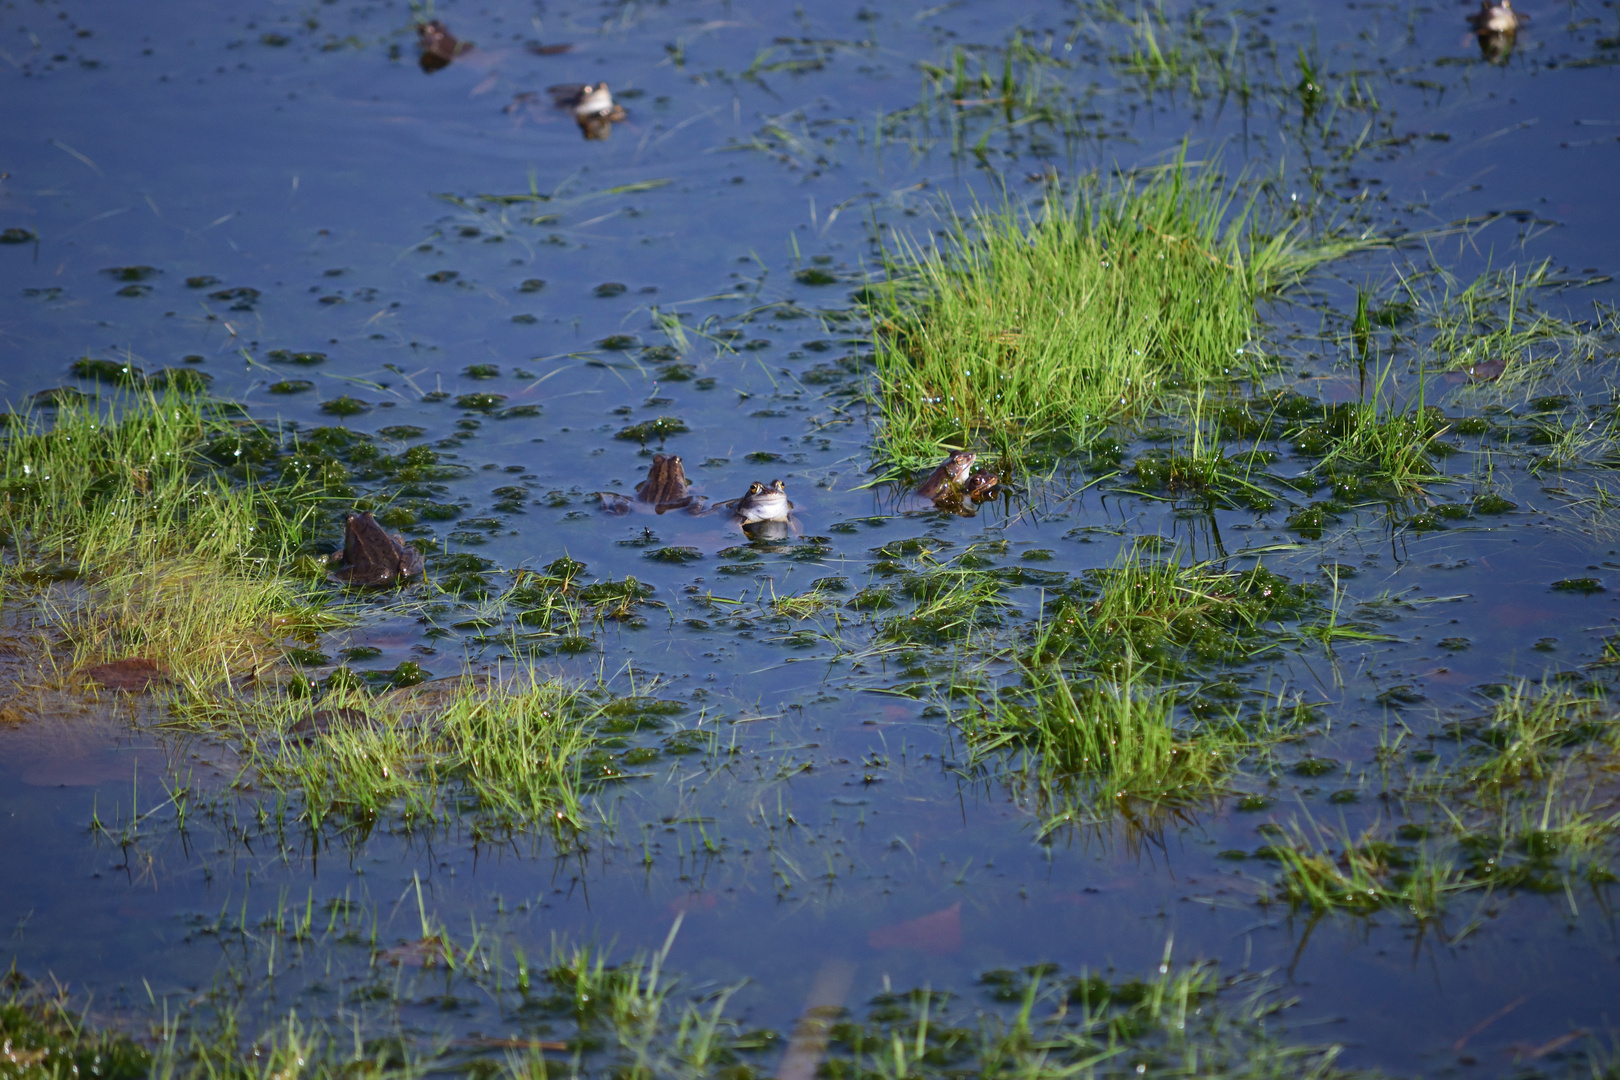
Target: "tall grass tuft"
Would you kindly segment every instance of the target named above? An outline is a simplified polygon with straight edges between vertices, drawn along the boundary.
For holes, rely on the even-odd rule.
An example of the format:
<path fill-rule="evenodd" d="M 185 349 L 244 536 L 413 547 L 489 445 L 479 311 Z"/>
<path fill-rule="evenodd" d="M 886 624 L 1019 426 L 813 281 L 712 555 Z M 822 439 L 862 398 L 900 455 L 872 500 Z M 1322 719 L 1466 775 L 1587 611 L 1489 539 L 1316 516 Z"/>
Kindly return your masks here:
<path fill-rule="evenodd" d="M 126 400 L 117 413 L 102 406 L 63 401 L 51 422 L 39 415 L 14 415 L 0 444 L 0 532 L 10 552 L 0 567 L 0 585 L 8 597 L 29 599 L 64 636 L 74 666 L 136 655 L 160 663 L 184 680 L 217 680 L 224 672 L 256 667 L 278 654 L 274 640 L 315 618 L 310 587 L 284 572 L 291 555 L 311 534 L 318 508 L 315 497 L 292 487 L 272 493 L 250 483 L 233 485 L 202 459 L 203 447 L 215 436 L 238 433 L 233 423 L 195 398 L 146 395 Z"/>
<path fill-rule="evenodd" d="M 1058 435 L 1080 440 L 1116 419 L 1153 406 L 1168 390 L 1247 372 L 1246 348 L 1256 329 L 1255 300 L 1295 281 L 1309 268 L 1363 243 L 1355 240 L 1309 241 L 1284 228 L 1267 236 L 1258 230 L 1252 201 L 1239 207 L 1213 171 L 1196 171 L 1180 161 L 1148 178 L 1111 187 L 1085 182 L 1071 200 L 1050 199 L 1039 212 L 983 211 L 953 222 L 953 233 L 933 251 L 905 243 L 895 255 L 889 284 L 868 290 L 875 323 L 886 457 L 907 464 L 935 457 L 943 445 L 985 444 L 1010 456 L 1031 443 Z"/>
<path fill-rule="evenodd" d="M 1026 765 L 1038 787 L 1042 810 L 1052 826 L 1094 814 L 1145 807 L 1148 811 L 1183 806 L 1215 793 L 1229 764 L 1217 739 L 1180 735 L 1174 725 L 1175 697 L 1171 692 L 1150 688 L 1128 674 L 1121 682 L 1071 681 L 1055 666 L 1031 669 L 1026 701 L 999 700 L 966 726 L 977 761 L 1004 749 L 1025 748 L 1035 753 Z"/>

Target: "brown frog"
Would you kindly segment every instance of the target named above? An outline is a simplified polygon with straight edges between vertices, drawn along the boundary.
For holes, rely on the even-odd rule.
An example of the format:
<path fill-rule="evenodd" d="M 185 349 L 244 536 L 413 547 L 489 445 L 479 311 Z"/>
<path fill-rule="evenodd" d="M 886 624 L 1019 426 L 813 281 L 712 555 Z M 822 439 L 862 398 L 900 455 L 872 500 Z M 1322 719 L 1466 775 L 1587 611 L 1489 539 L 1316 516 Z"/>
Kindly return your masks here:
<path fill-rule="evenodd" d="M 547 88 L 557 106 L 570 109 L 585 138 L 589 140 L 604 140 L 609 137 L 613 123 L 622 122 L 628 117 L 624 108 L 613 101 L 608 85 L 604 82 L 593 84 L 563 84 Z"/>
<path fill-rule="evenodd" d="M 996 497 L 999 483 L 999 476 L 994 472 L 987 470 L 979 470 L 974 472 L 969 476 L 964 485 L 964 494 L 975 502 L 982 502 Z"/>
<path fill-rule="evenodd" d="M 976 459 L 976 455 L 970 451 L 960 450 L 952 453 L 934 470 L 917 490 L 917 494 L 931 499 L 959 488 L 964 484 Z"/>
<path fill-rule="evenodd" d="M 694 501 L 689 492 L 690 484 L 685 474 L 682 459 L 677 455 L 655 454 L 649 469 L 647 479 L 636 488 L 636 499 L 653 505 L 657 513 L 689 506 Z"/>
<path fill-rule="evenodd" d="M 423 71 L 430 74 L 448 66 L 456 56 L 471 49 L 471 44 L 461 42 L 452 35 L 442 21 L 434 19 L 417 25 L 418 41 L 420 51 L 419 64 Z"/>
<path fill-rule="evenodd" d="M 370 512 L 345 514 L 345 537 L 343 549 L 330 555 L 329 561 L 335 565 L 334 576 L 350 585 L 380 587 L 392 585 L 401 580 L 419 576 L 424 572 L 421 554 L 405 543 L 401 535 L 387 533 Z"/>

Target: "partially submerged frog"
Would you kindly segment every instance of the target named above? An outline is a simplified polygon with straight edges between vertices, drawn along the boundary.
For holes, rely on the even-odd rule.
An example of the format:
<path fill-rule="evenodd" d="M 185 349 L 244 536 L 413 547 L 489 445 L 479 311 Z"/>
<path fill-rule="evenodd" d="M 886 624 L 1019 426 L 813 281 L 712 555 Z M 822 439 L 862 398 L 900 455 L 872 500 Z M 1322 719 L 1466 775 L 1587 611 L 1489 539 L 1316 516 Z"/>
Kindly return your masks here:
<path fill-rule="evenodd" d="M 442 21 L 434 19 L 418 24 L 419 65 L 424 72 L 430 74 L 449 65 L 456 56 L 471 49 L 472 44 L 461 42 L 452 35 Z"/>
<path fill-rule="evenodd" d="M 674 509 L 686 509 L 695 513 L 701 511 L 702 500 L 690 494 L 690 483 L 685 475 L 682 460 L 678 455 L 655 454 L 646 479 L 636 487 L 635 501 L 650 505 L 658 515 Z M 632 500 L 622 495 L 602 491 L 599 495 L 604 510 L 614 514 L 624 514 L 633 508 Z"/>
<path fill-rule="evenodd" d="M 976 458 L 974 452 L 960 450 L 952 453 L 933 471 L 917 489 L 917 494 L 932 499 L 958 490 L 966 481 Z"/>
<path fill-rule="evenodd" d="M 421 575 L 423 571 L 423 561 L 420 553 L 405 543 L 401 535 L 387 533 L 370 512 L 345 514 L 345 537 L 343 550 L 331 554 L 328 561 L 336 566 L 332 575 L 349 584 L 359 586 L 384 587 Z"/>
<path fill-rule="evenodd" d="M 1475 35 L 1483 57 L 1494 64 L 1505 61 L 1512 52 L 1518 31 L 1529 21 L 1527 16 L 1514 10 L 1510 0 L 1500 0 L 1494 4 L 1489 0 L 1482 0 L 1479 11 L 1467 17 L 1468 23 Z"/>
<path fill-rule="evenodd" d="M 1467 20 L 1472 30 L 1478 35 L 1484 36 L 1489 34 L 1514 35 L 1528 19 L 1514 10 L 1510 0 L 1499 0 L 1495 4 L 1489 0 L 1481 0 L 1480 8 L 1477 13 L 1467 16 Z"/>
<path fill-rule="evenodd" d="M 986 469 L 982 469 L 971 473 L 964 485 L 964 495 L 976 502 L 983 502 L 996 497 L 999 483 L 999 475 Z"/>
<path fill-rule="evenodd" d="M 563 84 L 549 87 L 548 91 L 558 107 L 569 107 L 586 140 L 604 140 L 609 137 L 613 123 L 622 122 L 628 117 L 624 108 L 613 101 L 608 85 L 604 81 L 593 84 Z"/>
<path fill-rule="evenodd" d="M 657 513 L 689 506 L 695 501 L 689 492 L 690 484 L 685 474 L 682 459 L 677 455 L 655 454 L 646 480 L 636 488 L 636 499 L 653 505 Z"/>
<path fill-rule="evenodd" d="M 787 521 L 794 506 L 787 498 L 784 481 L 775 478 L 769 486 L 756 481 L 751 484 L 747 493 L 732 504 L 732 511 L 735 517 L 745 525 L 764 521 Z"/>

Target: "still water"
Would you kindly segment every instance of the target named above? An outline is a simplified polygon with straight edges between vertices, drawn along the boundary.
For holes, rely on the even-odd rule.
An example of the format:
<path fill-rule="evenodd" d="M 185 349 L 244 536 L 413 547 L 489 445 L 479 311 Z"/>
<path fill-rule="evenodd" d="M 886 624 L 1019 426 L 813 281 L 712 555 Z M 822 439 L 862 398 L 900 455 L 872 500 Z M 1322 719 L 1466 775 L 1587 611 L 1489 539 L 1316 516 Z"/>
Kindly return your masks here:
<path fill-rule="evenodd" d="M 1375 750 L 1395 725 L 1479 712 L 1478 685 L 1592 668 L 1615 621 L 1615 593 L 1550 592 L 1561 578 L 1616 579 L 1616 531 L 1511 464 L 1497 478 L 1520 511 L 1468 529 L 1400 532 L 1371 512 L 1312 542 L 1245 511 L 1191 523 L 1161 504 L 1055 477 L 966 518 L 939 515 L 872 476 L 874 430 L 861 388 L 871 330 L 851 298 L 901 236 L 925 245 L 950 208 L 1036 199 L 1051 180 L 1188 159 L 1215 162 L 1315 229 L 1338 225 L 1405 239 L 1396 247 L 1337 263 L 1267 310 L 1265 342 L 1306 394 L 1353 397 L 1348 353 L 1329 331 L 1353 311 L 1355 289 L 1436 267 L 1460 279 L 1549 259 L 1560 282 L 1534 303 L 1574 321 L 1617 299 L 1620 13 L 1611 3 L 1543 4 L 1504 63 L 1483 60 L 1458 4 L 1167 5 L 1168 27 L 1201 23 L 1243 88 L 1153 82 L 1121 62 L 1140 14 L 1093 3 L 443 3 L 431 12 L 472 48 L 430 75 L 418 65 L 412 8 L 396 3 L 110 4 L 9 0 L 0 7 L 5 112 L 0 225 L 30 235 L 0 248 L 0 395 L 13 403 L 74 380 L 68 366 L 83 357 L 199 372 L 263 423 L 346 426 L 465 468 L 440 499 L 456 517 L 418 525 L 448 555 L 471 552 L 497 575 L 571 555 L 598 577 L 636 575 L 665 607 L 603 630 L 590 654 L 533 658 L 543 672 L 651 690 L 737 750 L 722 768 L 671 755 L 600 796 L 601 841 L 561 858 L 539 841 L 489 845 L 455 830 L 277 842 L 252 788 L 231 796 L 226 751 L 165 739 L 148 713 L 66 715 L 0 731 L 0 926 L 20 970 L 70 983 L 111 1015 L 141 1018 L 234 972 L 276 1009 L 330 1012 L 368 968 L 365 949 L 292 952 L 198 928 L 346 897 L 377 922 L 382 942 L 417 938 L 417 890 L 453 933 L 481 926 L 541 955 L 553 940 L 611 943 L 617 956 L 658 946 L 681 916 L 670 962 L 699 990 L 750 980 L 732 1002 L 748 1024 L 788 1028 L 829 960 L 853 965 L 851 1004 L 887 986 L 973 989 L 982 971 L 1041 963 L 1148 973 L 1166 950 L 1270 975 L 1301 1038 L 1345 1043 L 1347 1062 L 1407 1073 L 1446 1071 L 1468 1054 L 1493 1073 L 1574 1029 L 1604 1030 L 1620 997 L 1620 953 L 1606 885 L 1580 894 L 1469 895 L 1436 927 L 1394 913 L 1317 920 L 1257 901 L 1274 868 L 1215 856 L 1258 847 L 1257 824 L 1311 818 L 1359 829 L 1381 818 Z M 890 661 L 704 601 L 785 596 L 831 576 L 864 587 L 882 544 L 923 536 L 944 551 L 1007 540 L 997 562 L 1072 575 L 1107 565 L 1137 536 L 1167 536 L 1200 559 L 1276 545 L 1264 565 L 1300 581 L 1340 563 L 1349 604 L 1382 600 L 1381 642 L 1274 654 L 1245 676 L 1252 692 L 1303 692 L 1327 717 L 1309 751 L 1346 765 L 1330 784 L 1283 772 L 1267 813 L 1240 812 L 1232 800 L 1141 831 L 1108 825 L 1040 838 L 1035 810 L 1000 781 L 964 770 L 961 741 Z M 706 498 L 734 499 L 753 481 L 785 480 L 804 536 L 748 566 L 720 555 L 742 541 L 719 517 L 601 514 L 594 492 L 633 490 L 658 447 L 616 433 L 662 416 L 685 422 L 667 441 Z M 426 627 L 418 613 L 383 602 L 324 650 L 374 649 L 359 668 L 416 661 L 437 677 L 520 662 L 471 628 Z M 159 804 L 173 774 L 226 794 L 182 832 L 167 809 L 122 847 L 89 826 Z M 501 1028 L 491 1003 L 406 987 L 408 1025 L 423 1035 Z M 1038 108 L 1017 112 L 958 95 L 956 71 L 1000 73 L 1013 41 Z M 546 87 L 605 81 L 628 114 L 601 139 L 587 139 Z M 1614 371 L 1605 339 L 1567 373 L 1595 401 Z M 1010 626 L 1040 611 L 1038 582 L 1011 590 Z M 1312 116 L 1300 111 L 1306 58 L 1327 94 Z M 695 548 L 686 564 L 648 559 L 660 547 Z M 466 394 L 501 395 L 489 409 L 457 407 Z M 344 417 L 322 407 L 346 395 L 364 407 Z"/>

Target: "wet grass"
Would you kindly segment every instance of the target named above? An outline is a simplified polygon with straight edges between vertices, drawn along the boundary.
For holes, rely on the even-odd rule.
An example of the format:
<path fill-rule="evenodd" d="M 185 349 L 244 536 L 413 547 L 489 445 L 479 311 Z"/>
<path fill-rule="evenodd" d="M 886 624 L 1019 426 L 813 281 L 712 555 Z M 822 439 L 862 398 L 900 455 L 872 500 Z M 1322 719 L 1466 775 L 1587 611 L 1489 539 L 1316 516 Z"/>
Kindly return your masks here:
<path fill-rule="evenodd" d="M 976 764 L 1011 749 L 1026 748 L 1036 759 L 1024 766 L 1022 780 L 1037 785 L 1042 814 L 1050 826 L 1119 813 L 1150 816 L 1207 799 L 1219 789 L 1230 762 L 1227 749 L 1213 738 L 1190 736 L 1175 729 L 1176 695 L 1128 674 L 1118 682 L 1071 680 L 1052 667 L 1028 672 L 1026 693 L 1004 697 L 963 722 Z"/>
<path fill-rule="evenodd" d="M 1423 920 L 1441 916 L 1456 894 L 1530 892 L 1562 896 L 1574 915 L 1581 898 L 1617 880 L 1613 862 L 1620 853 L 1620 814 L 1615 813 L 1613 772 L 1620 749 L 1620 726 L 1610 705 L 1600 697 L 1548 685 L 1535 690 L 1521 683 L 1503 688 L 1484 714 L 1445 723 L 1422 745 L 1408 748 L 1404 734 L 1379 751 L 1393 818 L 1375 821 L 1353 838 L 1347 830 L 1310 825 L 1275 830 L 1276 841 L 1255 854 L 1280 862 L 1279 899 L 1317 912 L 1344 911 L 1363 914 L 1391 907 Z"/>
<path fill-rule="evenodd" d="M 429 828 L 459 816 L 471 821 L 482 835 L 499 835 L 536 826 L 580 828 L 586 824 L 580 801 L 590 779 L 583 776 L 583 759 L 593 744 L 591 729 L 604 704 L 529 672 L 502 683 L 470 678 L 373 695 L 365 686 L 331 686 L 318 700 L 302 695 L 249 699 L 214 697 L 177 702 L 173 723 L 224 738 L 239 748 L 243 780 L 292 798 L 300 819 L 316 830 L 331 822 L 366 826 L 383 819 L 407 828 Z"/>
<path fill-rule="evenodd" d="M 1035 662 L 1060 661 L 1117 677 L 1129 672 L 1145 671 L 1169 680 L 1193 668 L 1218 664 L 1246 664 L 1272 648 L 1285 636 L 1282 627 L 1318 613 L 1319 586 L 1293 583 L 1259 565 L 1240 571 L 1162 560 L 1137 550 L 1126 553 L 1112 568 L 1086 572 L 1076 584 L 1060 591 L 1048 608 L 1047 622 L 1036 635 L 1030 654 Z"/>
<path fill-rule="evenodd" d="M 1213 171 L 1178 164 L 1110 189 L 1088 182 L 1067 200 L 1050 198 L 1039 213 L 983 212 L 956 224 L 943 251 L 904 247 L 896 252 L 888 289 L 870 290 L 877 333 L 877 372 L 882 394 L 882 453 L 893 461 L 911 463 L 937 458 L 943 446 L 984 445 L 1009 458 L 1042 441 L 1080 446 L 1115 419 L 1142 415 L 1162 403 L 1168 392 L 1250 373 L 1245 350 L 1257 332 L 1255 301 L 1298 280 L 1311 267 L 1355 247 L 1356 241 L 1307 240 L 1286 228 L 1262 235 L 1251 205 L 1238 207 Z"/>
<path fill-rule="evenodd" d="M 1477 381 L 1471 395 L 1483 404 L 1498 403 L 1548 384 L 1555 385 L 1604 352 L 1616 330 L 1613 312 L 1598 306 L 1587 320 L 1574 320 L 1552 313 L 1546 301 L 1583 281 L 1558 274 L 1548 259 L 1526 265 L 1489 270 L 1466 283 L 1442 268 L 1405 273 L 1368 305 L 1363 325 L 1350 327 L 1360 346 L 1388 352 L 1402 345 L 1417 351 L 1417 361 L 1431 371 L 1465 373 Z"/>
<path fill-rule="evenodd" d="M 44 987 L 31 984 L 13 968 L 0 981 L 6 999 L 0 1002 L 0 1074 L 11 1080 L 62 1080 L 67 1077 L 88 1077 L 97 1080 L 134 1080 L 148 1076 L 153 1061 L 146 1048 L 122 1033 L 92 1029 L 72 1007 L 65 994 L 48 992 Z"/>
<path fill-rule="evenodd" d="M 554 1075 L 739 1080 L 803 1066 L 829 1079 L 978 1076 L 1046 1078 L 1185 1075 L 1185 1062 L 1198 1061 L 1201 1075 L 1345 1077 L 1335 1065 L 1338 1047 L 1283 1044 L 1274 1031 L 1288 1004 L 1254 976 L 1222 978 L 1211 963 L 1175 963 L 1167 946 L 1162 964 L 1147 977 L 1108 978 L 1088 970 L 1066 975 L 1056 964 L 983 972 L 975 995 L 887 989 L 852 1009 L 829 1006 L 810 1008 L 792 1033 L 743 1026 L 727 1009 L 739 986 L 694 988 L 668 969 L 667 959 L 682 922 L 678 917 L 660 949 L 615 963 L 599 948 L 554 943 L 549 957 L 536 961 L 481 934 L 464 944 L 444 932 L 424 908 L 422 939 L 386 949 L 346 934 L 351 951 L 373 956 L 377 969 L 365 986 L 382 997 L 335 1028 L 289 1010 L 259 1026 L 222 986 L 167 1014 L 144 1041 L 95 1027 L 60 993 L 49 994 L 12 972 L 0 1013 L 7 1076 L 22 1080 L 57 1080 L 66 1074 L 123 1080 L 151 1074 L 182 1080 L 273 1075 L 325 1080 L 354 1075 L 412 1076 L 449 1071 L 500 1080 L 533 1080 Z M 434 1000 L 446 990 L 493 994 L 507 1006 L 504 1034 L 428 1043 L 400 1024 L 396 1013 L 421 991 Z M 292 920 L 260 929 L 291 944 L 321 936 L 314 919 Z"/>
<path fill-rule="evenodd" d="M 286 637 L 311 633 L 326 621 L 308 578 L 291 573 L 292 556 L 313 537 L 319 508 L 315 489 L 297 480 L 274 487 L 229 482 L 205 461 L 210 443 L 239 435 L 238 424 L 228 412 L 191 397 L 132 397 L 117 412 L 65 400 L 51 416 L 19 415 L 5 428 L 3 479 L 0 483 L 0 528 L 8 553 L 0 568 L 0 585 L 10 597 L 28 600 L 50 636 L 61 635 L 55 654 L 70 668 L 134 656 L 154 661 L 184 682 L 207 685 L 231 673 L 260 670 L 274 663 Z"/>

